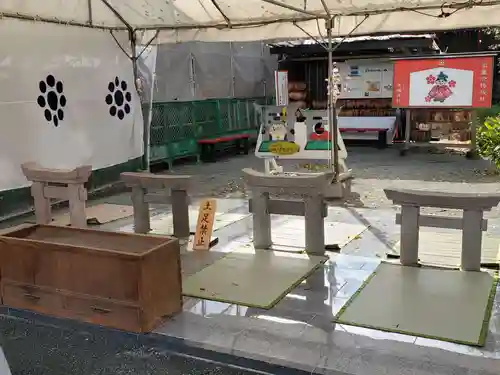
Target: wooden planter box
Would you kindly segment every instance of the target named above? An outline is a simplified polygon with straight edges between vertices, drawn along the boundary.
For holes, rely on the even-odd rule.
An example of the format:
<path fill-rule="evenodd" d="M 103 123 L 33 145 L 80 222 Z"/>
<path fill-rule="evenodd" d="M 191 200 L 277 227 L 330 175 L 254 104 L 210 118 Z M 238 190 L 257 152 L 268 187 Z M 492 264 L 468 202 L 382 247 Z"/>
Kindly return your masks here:
<path fill-rule="evenodd" d="M 59 317 L 71 318 L 110 327 L 138 332 L 150 332 L 163 316 L 172 315 L 182 310 L 179 240 L 173 238 L 111 232 L 46 225 L 35 225 L 0 235 L 0 284 L 3 304 L 11 307 L 25 309 Z"/>

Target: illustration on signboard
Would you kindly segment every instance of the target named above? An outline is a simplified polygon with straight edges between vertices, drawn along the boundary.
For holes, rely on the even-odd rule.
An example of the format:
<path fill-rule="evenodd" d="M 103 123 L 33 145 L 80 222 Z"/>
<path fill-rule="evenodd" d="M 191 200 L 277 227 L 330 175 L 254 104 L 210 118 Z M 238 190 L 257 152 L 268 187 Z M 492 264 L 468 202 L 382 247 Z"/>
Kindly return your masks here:
<path fill-rule="evenodd" d="M 472 105 L 472 99 L 474 83 L 474 73 L 472 70 L 451 68 L 447 67 L 438 67 L 436 68 L 426 69 L 410 72 L 409 93 L 409 107 L 430 107 L 453 107 L 468 106 Z"/>
<path fill-rule="evenodd" d="M 438 55 L 420 59 L 395 60 L 394 65 L 394 85 L 393 107 L 402 108 L 491 108 L 494 64 L 494 55 L 486 53 L 482 55 L 465 56 L 443 55 Z"/>
<path fill-rule="evenodd" d="M 285 123 L 275 123 L 270 125 L 267 129 L 267 134 L 270 142 L 271 141 L 288 141 L 288 133 L 287 124 Z M 293 133 L 293 128 L 291 131 L 292 135 Z"/>
<path fill-rule="evenodd" d="M 294 129 L 290 128 L 286 116 L 286 110 L 282 110 L 281 112 L 275 111 L 267 112 L 264 117 L 267 117 L 267 124 L 262 124 L 260 134 L 261 141 L 258 150 L 258 151 L 263 153 L 277 151 L 280 153 L 291 154 L 298 152 L 299 147 L 294 142 Z"/>
<path fill-rule="evenodd" d="M 331 134 L 328 129 L 327 120 L 322 117 L 318 117 L 314 116 L 313 119 L 313 123 L 307 123 L 308 131 L 308 139 L 304 150 L 331 150 Z"/>
<path fill-rule="evenodd" d="M 428 75 L 426 79 L 428 85 L 432 85 L 432 87 L 425 98 L 425 102 L 437 102 L 444 103 L 453 93 L 452 89 L 456 87 L 456 80 L 449 80 L 449 76 L 442 71 L 437 75 L 437 77 L 432 74 Z"/>
<path fill-rule="evenodd" d="M 255 152 L 256 156 L 262 158 L 269 158 L 274 157 L 279 159 L 310 160 L 328 160 L 331 156 L 331 149 L 332 145 L 331 132 L 328 126 L 328 118 L 326 110 L 299 110 L 284 112 L 282 108 L 275 106 L 264 106 L 262 109 L 262 117 L 261 126 L 257 141 Z M 337 137 L 339 154 L 339 158 L 343 159 L 347 159 L 347 153 L 340 133 L 337 129 Z"/>

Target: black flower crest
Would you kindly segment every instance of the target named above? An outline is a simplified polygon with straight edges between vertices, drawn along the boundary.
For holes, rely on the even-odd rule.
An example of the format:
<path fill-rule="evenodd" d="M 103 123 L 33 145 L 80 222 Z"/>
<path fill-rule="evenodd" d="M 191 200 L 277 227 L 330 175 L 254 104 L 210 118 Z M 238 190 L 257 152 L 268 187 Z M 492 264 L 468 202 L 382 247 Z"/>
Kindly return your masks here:
<path fill-rule="evenodd" d="M 114 117 L 118 117 L 120 120 L 124 120 L 125 115 L 131 113 L 131 108 L 130 104 L 132 99 L 131 93 L 127 90 L 128 86 L 126 82 L 115 77 L 114 81 L 109 82 L 108 89 L 110 93 L 106 95 L 105 100 L 109 107 L 109 114 Z"/>
<path fill-rule="evenodd" d="M 39 89 L 41 94 L 38 96 L 37 101 L 38 105 L 44 110 L 44 116 L 47 121 L 53 123 L 57 127 L 64 118 L 64 108 L 67 104 L 67 100 L 64 94 L 64 89 L 62 81 L 57 81 L 53 75 L 48 75 L 45 79 L 39 82 Z"/>

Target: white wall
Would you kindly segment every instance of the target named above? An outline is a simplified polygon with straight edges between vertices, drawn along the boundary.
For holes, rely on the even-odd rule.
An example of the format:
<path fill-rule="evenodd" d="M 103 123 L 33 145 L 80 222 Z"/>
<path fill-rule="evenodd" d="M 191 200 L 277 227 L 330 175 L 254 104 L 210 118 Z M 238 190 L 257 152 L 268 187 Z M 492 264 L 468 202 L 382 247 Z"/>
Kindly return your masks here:
<path fill-rule="evenodd" d="M 84 164 L 90 164 L 96 169 L 116 165 L 141 156 L 143 152 L 142 130 L 143 126 L 140 104 L 135 88 L 131 61 L 119 47 L 109 32 L 73 27 L 28 22 L 0 20 L 0 191 L 28 185 L 19 167 L 23 162 L 35 161 L 48 168 L 71 168 Z M 109 91 L 109 86 L 117 77 L 120 87 L 124 81 L 127 89 L 121 89 L 122 96 L 118 93 Z M 115 103 L 114 98 L 124 98 L 120 108 L 123 112 L 123 119 L 118 118 L 118 112 L 109 111 Z M 115 34 L 123 46 L 127 48 L 126 34 Z M 106 100 L 107 95 L 113 100 L 109 106 Z M 50 76 L 54 77 L 55 84 L 50 88 L 51 82 Z M 52 118 L 59 115 L 56 126 Z M 51 118 L 45 118 L 46 109 Z"/>

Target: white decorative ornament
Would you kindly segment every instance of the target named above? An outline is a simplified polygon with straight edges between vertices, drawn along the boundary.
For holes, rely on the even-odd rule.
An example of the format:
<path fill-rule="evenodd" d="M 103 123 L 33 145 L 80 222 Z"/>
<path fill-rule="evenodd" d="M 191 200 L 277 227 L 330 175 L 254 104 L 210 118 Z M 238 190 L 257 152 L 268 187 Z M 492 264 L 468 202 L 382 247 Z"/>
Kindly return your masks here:
<path fill-rule="evenodd" d="M 270 140 L 275 141 L 283 141 L 287 139 L 287 134 L 288 132 L 286 124 L 282 123 L 275 123 L 277 124 L 272 124 L 269 129 L 269 134 Z"/>
<path fill-rule="evenodd" d="M 340 95 L 342 89 L 341 85 L 342 83 L 341 76 L 337 67 L 335 63 L 334 62 L 332 72 L 331 83 L 327 78 L 328 85 L 327 89 L 328 91 L 328 95 L 332 95 L 333 99 L 333 103 L 337 103 L 336 102 Z"/>
<path fill-rule="evenodd" d="M 137 78 L 135 82 L 137 91 L 142 92 L 143 88 L 143 83 L 141 79 L 142 78 Z"/>

